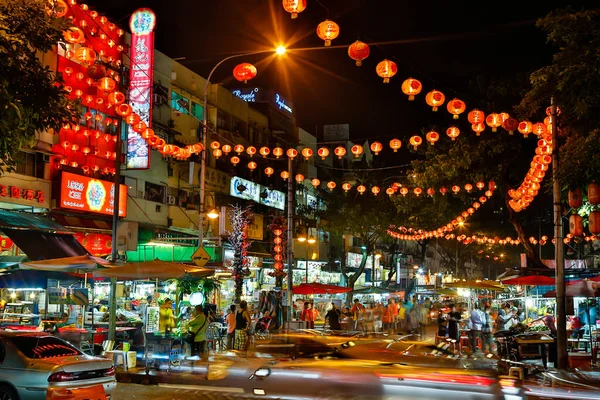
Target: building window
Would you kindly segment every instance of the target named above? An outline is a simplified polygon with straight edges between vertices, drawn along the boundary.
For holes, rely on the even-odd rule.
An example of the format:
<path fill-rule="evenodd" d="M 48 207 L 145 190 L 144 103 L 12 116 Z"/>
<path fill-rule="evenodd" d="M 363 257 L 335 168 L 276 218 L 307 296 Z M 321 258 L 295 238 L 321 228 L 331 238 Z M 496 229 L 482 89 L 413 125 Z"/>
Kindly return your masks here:
<path fill-rule="evenodd" d="M 229 115 L 223 112 L 218 111 L 217 114 L 217 128 L 226 130 L 231 131 L 231 127 L 230 126 L 231 124 Z"/>
<path fill-rule="evenodd" d="M 135 178 L 125 177 L 124 181 L 125 185 L 128 187 L 128 196 L 133 198 L 137 198 L 138 197 L 137 184 L 137 179 Z"/>
<path fill-rule="evenodd" d="M 148 182 L 145 182 L 145 198 L 148 200 L 160 203 L 165 203 L 166 199 L 166 187 L 163 185 L 159 185 Z"/>
<path fill-rule="evenodd" d="M 174 111 L 186 114 L 189 114 L 190 104 L 190 100 L 182 95 L 172 90 L 171 95 L 171 107 Z"/>
<path fill-rule="evenodd" d="M 36 157 L 35 153 L 21 152 L 16 168 L 16 173 L 29 176 L 36 176 Z"/>
<path fill-rule="evenodd" d="M 191 114 L 196 118 L 199 120 L 203 120 L 204 116 L 204 108 L 200 104 L 193 102 L 192 103 Z"/>

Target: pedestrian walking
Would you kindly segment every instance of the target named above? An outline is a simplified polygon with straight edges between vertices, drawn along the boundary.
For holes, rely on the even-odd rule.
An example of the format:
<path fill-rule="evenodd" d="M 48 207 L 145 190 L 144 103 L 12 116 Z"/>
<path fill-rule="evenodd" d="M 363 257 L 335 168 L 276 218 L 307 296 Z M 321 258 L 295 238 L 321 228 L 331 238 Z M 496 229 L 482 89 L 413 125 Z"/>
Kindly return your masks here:
<path fill-rule="evenodd" d="M 306 329 L 314 329 L 315 313 L 315 311 L 312 306 L 312 303 L 309 302 L 305 302 L 304 305 L 301 316 L 301 320 L 305 322 L 306 324 Z"/>
<path fill-rule="evenodd" d="M 483 352 L 493 353 L 492 352 L 492 318 L 490 314 L 490 308 L 487 304 L 484 309 L 484 322 L 482 328 L 482 337 L 483 335 L 482 344 L 482 348 Z"/>
<path fill-rule="evenodd" d="M 200 356 L 201 360 L 206 360 L 205 342 L 206 344 L 206 331 L 208 327 L 208 318 L 201 305 L 196 305 L 194 311 L 194 313 L 188 324 L 189 332 L 194 336 L 193 339 L 191 353 L 192 356 Z"/>
<path fill-rule="evenodd" d="M 482 350 L 483 348 L 483 344 L 482 329 L 485 321 L 485 317 L 483 312 L 479 309 L 479 305 L 475 302 L 474 307 L 471 313 L 470 319 L 471 323 L 470 337 L 471 341 L 471 350 L 474 354 L 477 350 L 477 338 L 482 342 Z"/>
<path fill-rule="evenodd" d="M 235 305 L 230 305 L 229 312 L 226 317 L 225 320 L 227 327 L 227 350 L 234 350 L 235 337 L 236 319 L 236 315 L 235 311 L 236 307 Z"/>

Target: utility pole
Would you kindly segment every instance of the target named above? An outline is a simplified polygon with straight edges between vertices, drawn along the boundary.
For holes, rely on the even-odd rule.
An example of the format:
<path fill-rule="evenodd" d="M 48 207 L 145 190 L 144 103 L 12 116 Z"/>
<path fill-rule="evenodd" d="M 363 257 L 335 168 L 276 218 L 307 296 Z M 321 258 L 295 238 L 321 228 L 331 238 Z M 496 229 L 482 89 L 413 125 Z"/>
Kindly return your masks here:
<path fill-rule="evenodd" d="M 287 284 L 288 288 L 287 292 L 288 308 L 287 317 L 288 325 L 291 321 L 293 316 L 293 306 L 292 302 L 293 298 L 293 236 L 293 208 L 294 200 L 292 171 L 293 165 L 292 158 L 288 157 L 288 172 L 287 209 L 287 264 L 288 268 L 287 273 Z"/>
<path fill-rule="evenodd" d="M 553 192 L 554 225 L 555 247 L 556 279 L 556 304 L 557 326 L 557 365 L 555 367 L 565 370 L 568 366 L 566 316 L 565 281 L 563 232 L 562 221 L 562 211 L 560 193 L 561 195 L 560 184 L 557 175 L 559 164 L 559 148 L 557 126 L 556 120 L 557 116 L 554 98 L 551 98 L 551 114 L 552 152 Z"/>
<path fill-rule="evenodd" d="M 116 150 L 117 154 L 115 161 L 115 166 L 113 207 L 112 226 L 112 263 L 116 263 L 118 259 L 118 240 L 117 236 L 119 216 L 121 164 L 122 150 L 122 138 L 123 132 L 128 132 L 128 127 L 121 121 L 119 132 L 117 134 Z M 110 283 L 109 310 L 109 321 L 108 340 L 115 340 L 116 332 L 116 310 L 117 306 L 116 302 L 117 278 L 111 278 Z"/>

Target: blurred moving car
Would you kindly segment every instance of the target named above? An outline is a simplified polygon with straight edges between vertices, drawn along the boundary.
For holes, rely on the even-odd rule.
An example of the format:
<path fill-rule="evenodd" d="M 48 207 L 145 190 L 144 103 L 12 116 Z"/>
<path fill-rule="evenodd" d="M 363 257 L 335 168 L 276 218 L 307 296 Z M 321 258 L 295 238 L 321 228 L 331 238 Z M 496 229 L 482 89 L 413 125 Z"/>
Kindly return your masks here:
<path fill-rule="evenodd" d="M 110 395 L 116 386 L 115 369 L 111 360 L 84 355 L 80 350 L 63 340 L 47 333 L 32 333 L 0 332 L 0 400 L 30 400 L 45 399 L 49 391 L 60 389 L 72 389 L 85 388 L 102 385 L 104 389 L 105 394 Z"/>

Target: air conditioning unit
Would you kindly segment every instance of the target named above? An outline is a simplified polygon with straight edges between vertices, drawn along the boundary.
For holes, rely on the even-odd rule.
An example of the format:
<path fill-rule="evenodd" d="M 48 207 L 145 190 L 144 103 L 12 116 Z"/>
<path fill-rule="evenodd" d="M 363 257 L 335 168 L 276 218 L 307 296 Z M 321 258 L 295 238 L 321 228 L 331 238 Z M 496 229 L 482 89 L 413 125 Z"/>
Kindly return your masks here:
<path fill-rule="evenodd" d="M 174 205 L 176 204 L 176 200 L 175 196 L 168 195 L 167 198 L 167 204 L 170 205 Z"/>

